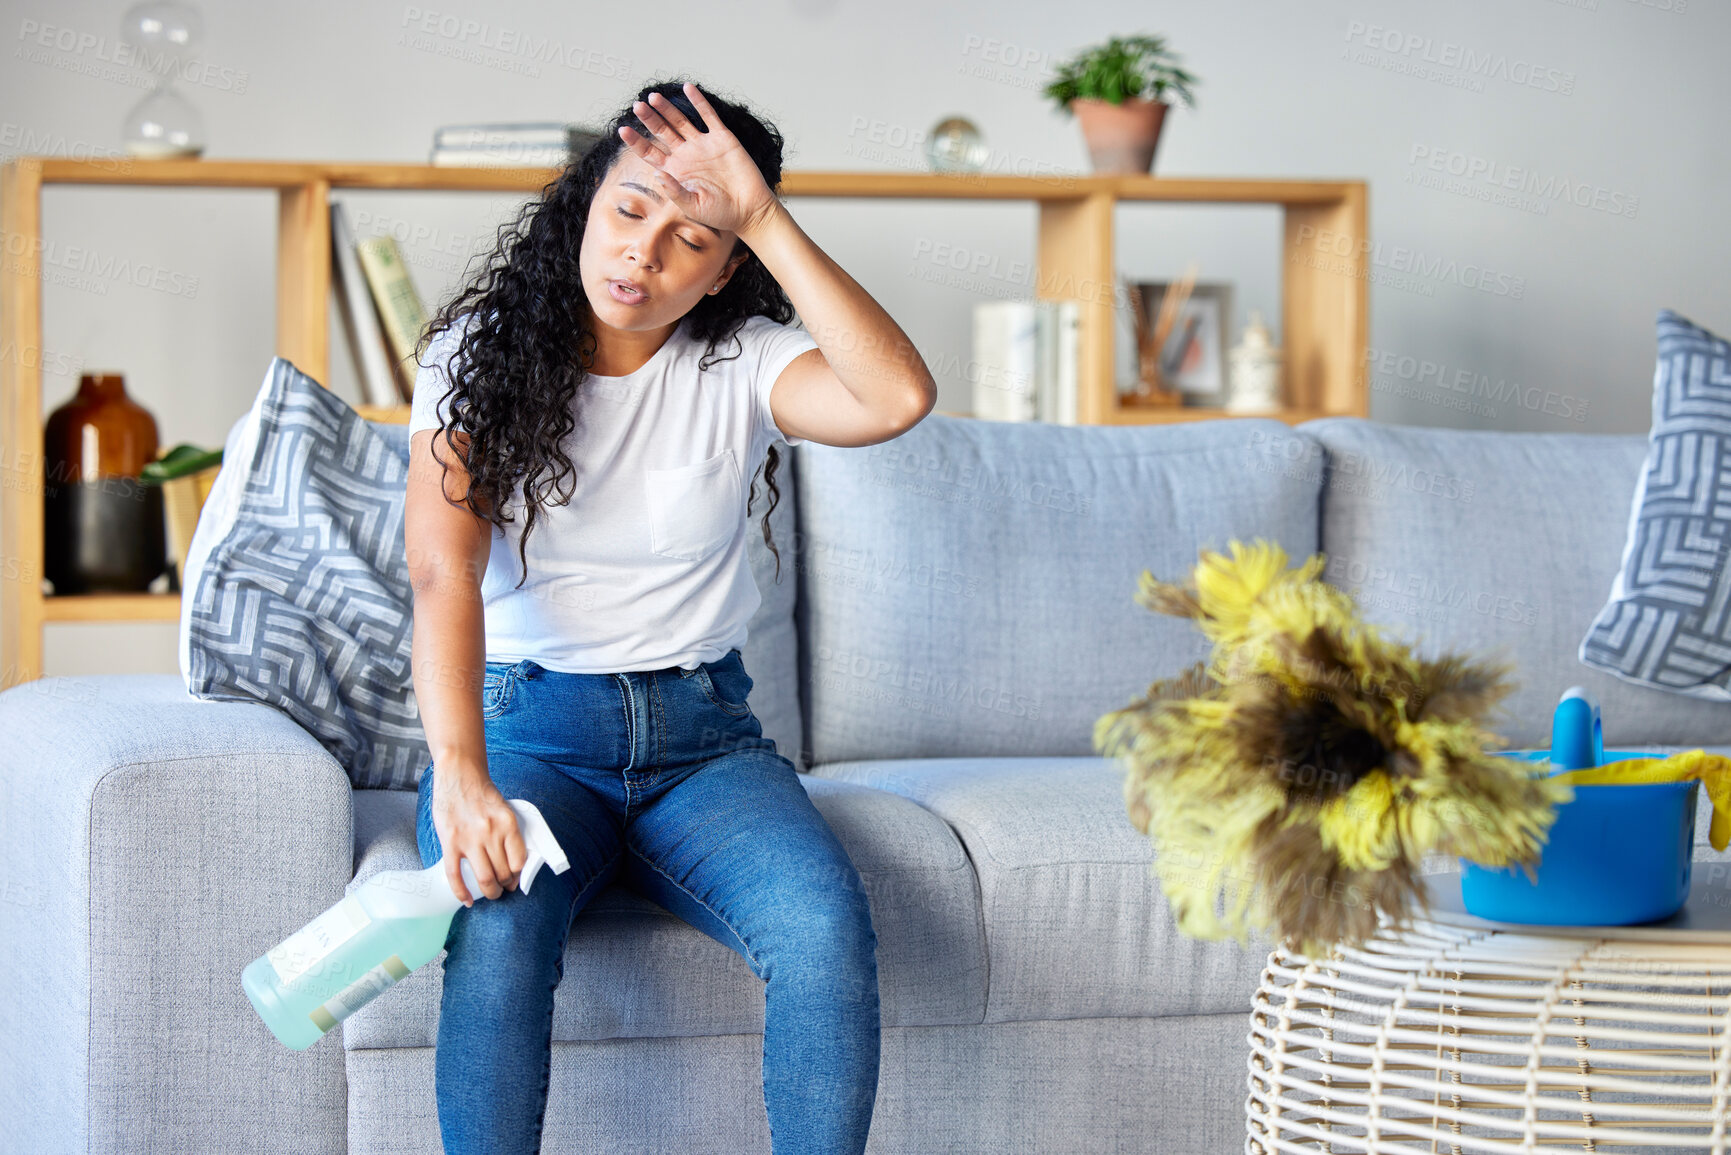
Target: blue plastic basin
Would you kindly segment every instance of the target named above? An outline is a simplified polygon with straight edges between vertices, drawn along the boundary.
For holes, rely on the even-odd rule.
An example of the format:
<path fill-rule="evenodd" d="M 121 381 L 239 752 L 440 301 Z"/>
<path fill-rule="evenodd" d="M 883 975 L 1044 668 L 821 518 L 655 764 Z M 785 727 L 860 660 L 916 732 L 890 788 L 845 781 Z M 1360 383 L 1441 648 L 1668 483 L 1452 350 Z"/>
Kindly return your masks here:
<path fill-rule="evenodd" d="M 1573 800 L 1559 806 L 1532 882 L 1520 868 L 1492 869 L 1462 859 L 1462 900 L 1469 913 L 1488 920 L 1547 925 L 1627 925 L 1666 919 L 1680 909 L 1688 895 L 1699 782 L 1691 781 L 1654 784 L 1575 786 Z M 1605 751 L 1604 762 L 1657 756 L 1642 751 Z M 1546 757 L 1549 751 L 1505 754 L 1530 761 Z"/>

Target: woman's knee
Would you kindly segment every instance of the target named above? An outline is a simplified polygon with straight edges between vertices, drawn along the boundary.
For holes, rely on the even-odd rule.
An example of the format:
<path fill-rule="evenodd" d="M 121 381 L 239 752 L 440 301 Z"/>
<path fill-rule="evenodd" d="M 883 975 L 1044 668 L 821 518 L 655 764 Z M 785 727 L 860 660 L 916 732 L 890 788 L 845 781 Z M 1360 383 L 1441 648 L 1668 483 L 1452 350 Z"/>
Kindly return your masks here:
<path fill-rule="evenodd" d="M 841 887 L 816 891 L 805 891 L 780 904 L 778 955 L 824 967 L 875 966 L 877 938 L 864 888 Z"/>
<path fill-rule="evenodd" d="M 477 898 L 473 905 L 456 910 L 448 937 L 446 967 L 472 967 L 507 984 L 514 979 L 541 981 L 549 971 L 558 972 L 569 928 L 571 895 L 558 887 L 535 885 L 527 895 L 520 890 L 507 891 L 498 899 Z"/>

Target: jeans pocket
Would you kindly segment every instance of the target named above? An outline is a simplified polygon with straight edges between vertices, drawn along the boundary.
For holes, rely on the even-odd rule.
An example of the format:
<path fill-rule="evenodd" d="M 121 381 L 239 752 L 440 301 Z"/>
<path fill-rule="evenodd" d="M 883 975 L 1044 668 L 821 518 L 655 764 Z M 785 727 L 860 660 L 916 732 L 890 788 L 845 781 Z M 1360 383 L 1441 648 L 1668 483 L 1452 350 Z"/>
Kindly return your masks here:
<path fill-rule="evenodd" d="M 646 470 L 646 499 L 652 551 L 659 556 L 690 561 L 702 560 L 732 540 L 744 521 L 740 473 L 731 448 L 703 462 L 670 469 Z"/>
<path fill-rule="evenodd" d="M 512 663 L 487 663 L 482 691 L 482 716 L 484 720 L 494 719 L 503 714 L 509 706 L 512 698 L 516 678 Z"/>
<path fill-rule="evenodd" d="M 753 683 L 734 652 L 714 662 L 699 665 L 694 672 L 694 677 L 707 699 L 724 713 L 742 718 L 749 714 L 748 695 Z"/>

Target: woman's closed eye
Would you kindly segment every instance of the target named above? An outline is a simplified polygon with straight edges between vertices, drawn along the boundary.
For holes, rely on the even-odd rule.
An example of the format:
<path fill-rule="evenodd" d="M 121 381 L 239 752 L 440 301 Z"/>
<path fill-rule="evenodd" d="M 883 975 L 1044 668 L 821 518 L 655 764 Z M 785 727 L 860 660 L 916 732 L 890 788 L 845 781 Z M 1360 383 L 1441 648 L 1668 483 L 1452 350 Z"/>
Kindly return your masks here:
<path fill-rule="evenodd" d="M 634 220 L 642 218 L 637 214 L 634 214 L 627 211 L 621 206 L 615 209 L 620 215 Z M 696 244 L 682 236 L 678 238 L 694 251 L 702 251 L 702 246 Z"/>

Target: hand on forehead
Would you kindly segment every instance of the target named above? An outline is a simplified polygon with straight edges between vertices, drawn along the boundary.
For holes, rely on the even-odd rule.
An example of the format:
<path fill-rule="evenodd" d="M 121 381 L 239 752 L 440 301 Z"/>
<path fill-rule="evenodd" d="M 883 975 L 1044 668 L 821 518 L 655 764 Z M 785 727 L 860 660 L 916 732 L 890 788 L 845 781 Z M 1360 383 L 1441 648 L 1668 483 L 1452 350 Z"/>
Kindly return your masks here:
<path fill-rule="evenodd" d="M 671 207 L 678 217 L 723 240 L 733 240 L 733 234 L 724 230 L 717 230 L 694 220 L 676 206 L 669 206 L 667 199 L 658 188 L 654 166 L 629 150 L 622 150 L 608 175 L 606 184 L 621 187 L 629 187 L 630 191 L 644 197 L 658 211 Z"/>

